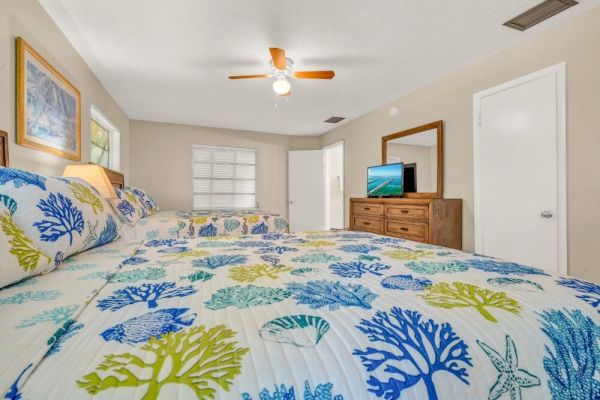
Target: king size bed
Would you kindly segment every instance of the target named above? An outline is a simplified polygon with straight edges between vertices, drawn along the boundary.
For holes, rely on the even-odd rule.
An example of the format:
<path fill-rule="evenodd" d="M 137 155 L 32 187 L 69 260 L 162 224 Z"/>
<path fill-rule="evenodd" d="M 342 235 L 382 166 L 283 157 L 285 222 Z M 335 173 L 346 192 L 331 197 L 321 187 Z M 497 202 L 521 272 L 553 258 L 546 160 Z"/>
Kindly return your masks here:
<path fill-rule="evenodd" d="M 0 290 L 0 387 L 9 399 L 281 399 L 330 400 L 375 398 L 408 400 L 427 399 L 596 399 L 600 397 L 600 285 L 570 277 L 551 275 L 536 268 L 445 248 L 367 233 L 336 231 L 183 238 L 159 237 L 143 241 L 116 239 L 63 258 L 43 276 L 28 270 L 27 276 Z M 4 208 L 1 221 L 24 222 L 18 211 L 29 196 L 20 196 L 17 206 Z M 13 180 L 0 180 L 0 191 L 3 196 L 19 197 Z M 42 254 L 55 254 L 30 235 Z M 29 234 L 37 229 L 22 228 Z"/>

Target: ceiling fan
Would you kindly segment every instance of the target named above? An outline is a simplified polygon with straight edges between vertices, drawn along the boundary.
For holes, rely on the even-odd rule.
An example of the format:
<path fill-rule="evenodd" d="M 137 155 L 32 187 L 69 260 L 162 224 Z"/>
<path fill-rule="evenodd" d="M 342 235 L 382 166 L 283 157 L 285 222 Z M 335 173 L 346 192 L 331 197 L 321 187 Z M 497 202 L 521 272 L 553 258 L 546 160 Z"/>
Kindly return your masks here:
<path fill-rule="evenodd" d="M 238 79 L 247 79 L 264 78 L 277 77 L 273 84 L 273 91 L 280 96 L 289 96 L 291 93 L 291 85 L 288 78 L 305 79 L 332 79 L 335 75 L 334 71 L 293 71 L 293 60 L 285 57 L 285 50 L 278 48 L 269 48 L 270 53 L 272 58 L 269 62 L 272 70 L 270 74 L 241 75 L 235 76 L 229 76 L 229 79 L 235 80 Z"/>

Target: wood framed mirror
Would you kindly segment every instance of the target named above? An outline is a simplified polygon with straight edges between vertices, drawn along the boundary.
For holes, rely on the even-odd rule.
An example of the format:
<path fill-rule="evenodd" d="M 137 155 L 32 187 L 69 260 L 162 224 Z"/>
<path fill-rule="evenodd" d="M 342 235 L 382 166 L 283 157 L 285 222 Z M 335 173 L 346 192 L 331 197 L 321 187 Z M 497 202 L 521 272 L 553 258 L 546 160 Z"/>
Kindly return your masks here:
<path fill-rule="evenodd" d="M 382 164 L 404 163 L 404 198 L 443 198 L 443 122 L 441 120 L 388 135 L 382 137 Z"/>

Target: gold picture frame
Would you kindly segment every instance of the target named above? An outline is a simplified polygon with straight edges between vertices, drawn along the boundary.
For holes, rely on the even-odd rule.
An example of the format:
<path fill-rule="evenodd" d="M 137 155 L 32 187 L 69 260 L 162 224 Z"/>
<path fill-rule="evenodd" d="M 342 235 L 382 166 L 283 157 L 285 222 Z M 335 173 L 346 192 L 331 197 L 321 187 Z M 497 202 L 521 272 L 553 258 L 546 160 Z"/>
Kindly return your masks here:
<path fill-rule="evenodd" d="M 81 161 L 81 100 L 79 90 L 73 85 L 57 70 L 28 44 L 22 37 L 17 37 L 16 42 L 17 58 L 17 106 L 17 144 L 33 148 L 68 159 L 76 161 Z"/>

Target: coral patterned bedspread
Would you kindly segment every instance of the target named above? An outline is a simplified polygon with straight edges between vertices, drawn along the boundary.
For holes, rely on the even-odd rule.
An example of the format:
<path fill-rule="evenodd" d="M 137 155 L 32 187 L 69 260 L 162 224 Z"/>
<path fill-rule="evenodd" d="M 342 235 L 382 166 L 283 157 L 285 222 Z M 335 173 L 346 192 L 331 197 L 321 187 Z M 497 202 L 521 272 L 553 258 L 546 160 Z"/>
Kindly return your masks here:
<path fill-rule="evenodd" d="M 250 234 L 288 233 L 288 221 L 278 214 L 268 213 L 254 209 L 249 210 L 232 210 L 162 211 L 141 219 L 134 226 L 124 225 L 121 235 L 129 240 L 137 239 L 148 240 L 160 237 L 185 238 L 219 236 L 223 235 L 230 236 L 240 236 Z"/>
<path fill-rule="evenodd" d="M 36 399 L 228 399 L 257 400 L 430 399 L 600 399 L 600 285 L 567 277 L 551 276 L 536 268 L 408 241 L 364 233 L 342 232 L 311 232 L 298 234 L 271 234 L 224 238 L 158 239 L 145 242 L 132 257 L 127 257 L 82 309 L 69 317 L 71 321 L 55 339 L 46 356 L 31 366 L 14 364 L 15 383 L 9 388 L 9 398 Z M 18 306 L 23 319 L 33 327 L 53 325 L 51 318 L 35 318 L 58 306 L 21 295 Z M 19 293 L 37 290 L 34 283 L 9 293 L 16 299 Z M 80 267 L 87 275 L 103 266 Z M 9 297 L 4 290 L 0 292 L 0 304 Z M 14 326 L 15 331 L 26 332 L 27 327 Z"/>

